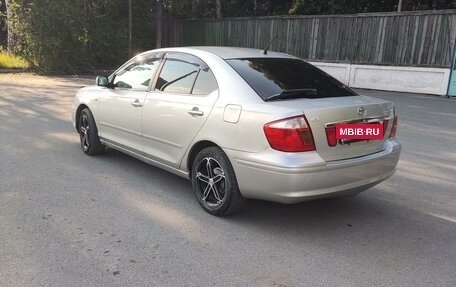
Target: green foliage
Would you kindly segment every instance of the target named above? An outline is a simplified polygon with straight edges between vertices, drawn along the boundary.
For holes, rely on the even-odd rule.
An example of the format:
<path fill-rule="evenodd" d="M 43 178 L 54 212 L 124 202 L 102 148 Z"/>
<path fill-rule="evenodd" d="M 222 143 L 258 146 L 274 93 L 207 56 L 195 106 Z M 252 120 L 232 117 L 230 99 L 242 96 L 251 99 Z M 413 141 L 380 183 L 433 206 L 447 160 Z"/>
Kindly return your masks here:
<path fill-rule="evenodd" d="M 359 0 L 355 1 L 351 0 L 294 0 L 292 6 L 289 11 L 290 14 L 348 14 L 374 12 L 390 12 L 397 11 L 398 0 L 379 0 L 375 1 L 369 0 Z M 456 0 L 403 0 L 402 11 L 426 10 L 437 9 L 452 9 L 456 7 Z"/>
<path fill-rule="evenodd" d="M 129 57 L 128 0 L 9 0 L 12 13 L 11 18 L 6 22 L 5 9 L 5 0 L 0 0 L 0 45 L 6 46 L 6 23 L 10 24 L 14 32 L 14 40 L 13 51 L 45 71 L 78 72 L 88 69 L 113 69 Z M 372 12 L 397 10 L 397 0 L 265 0 L 222 0 L 222 17 L 236 17 L 290 14 L 327 14 Z M 142 51 L 155 48 L 157 0 L 133 0 L 133 31 L 132 54 Z M 216 18 L 216 0 L 164 0 L 164 17 L 199 18 Z M 403 0 L 403 10 L 455 8 L 456 0 Z M 163 32 L 166 37 L 166 24 Z"/>
<path fill-rule="evenodd" d="M 402 9 L 404 11 L 424 10 L 439 9 L 454 9 L 456 6 L 456 1 L 454 0 L 403 0 L 403 4 Z"/>
<path fill-rule="evenodd" d="M 289 10 L 294 0 L 268 0 L 264 1 L 258 0 L 257 1 L 251 0 L 247 1 L 239 0 L 227 0 L 222 2 L 223 14 L 226 17 L 234 17 L 257 16 L 284 15 L 288 14 L 288 10 Z"/>
<path fill-rule="evenodd" d="M 294 0 L 292 8 L 290 8 L 289 13 L 290 14 L 314 14 L 321 13 L 322 10 L 325 11 L 327 10 L 327 7 L 322 7 L 321 3 L 318 3 L 321 1 L 315 0 Z M 327 1 L 325 1 L 325 4 L 327 4 Z"/>
<path fill-rule="evenodd" d="M 364 0 L 353 1 L 351 0 L 329 0 L 325 1 L 321 0 L 295 0 L 292 7 L 289 12 L 292 14 L 339 14 L 356 13 L 379 12 L 390 11 L 395 11 L 398 0 L 376 0 L 378 1 Z"/>
<path fill-rule="evenodd" d="M 2 51 L 0 51 L 0 69 L 25 69 L 29 68 L 29 63 L 23 59 L 17 56 L 15 56 L 6 52 Z"/>
<path fill-rule="evenodd" d="M 140 52 L 145 50 L 149 50 L 155 48 L 155 23 L 156 19 L 154 16 L 154 12 L 156 9 L 154 1 L 141 1 L 135 0 L 133 4 L 133 41 L 132 46 L 133 54 L 136 54 Z M 124 28 L 128 28 L 126 23 Z M 125 44 L 127 44 L 127 39 L 125 39 Z M 124 35 L 128 36 L 127 34 Z"/>
<path fill-rule="evenodd" d="M 85 27 L 81 15 L 81 10 L 70 0 L 62 0 L 58 1 L 52 0 L 43 0 L 35 2 L 31 15 L 32 26 L 25 27 L 27 36 L 26 41 L 22 47 L 21 51 L 45 71 L 56 70 L 60 71 L 67 70 L 71 70 L 88 64 L 90 56 L 86 53 L 87 49 L 85 44 L 88 40 L 85 36 Z"/>
<path fill-rule="evenodd" d="M 31 1 L 26 5 L 18 6 L 18 1 L 14 1 L 15 17 L 13 21 L 14 29 L 20 40 L 15 50 L 25 58 L 29 60 L 45 72 L 55 71 L 62 72 L 78 72 L 85 69 L 104 68 L 110 69 L 125 61 L 128 56 L 128 15 L 126 2 L 121 0 L 110 1 L 80 0 L 76 1 L 70 0 L 39 0 Z"/>
<path fill-rule="evenodd" d="M 90 54 L 90 63 L 89 68 L 99 67 L 100 68 L 112 68 L 117 66 L 125 61 L 129 57 L 128 52 L 128 10 L 127 1 L 122 0 L 108 1 L 110 0 L 98 1 L 91 1 L 88 5 L 84 23 L 84 33 L 81 37 L 85 44 L 86 51 Z"/>

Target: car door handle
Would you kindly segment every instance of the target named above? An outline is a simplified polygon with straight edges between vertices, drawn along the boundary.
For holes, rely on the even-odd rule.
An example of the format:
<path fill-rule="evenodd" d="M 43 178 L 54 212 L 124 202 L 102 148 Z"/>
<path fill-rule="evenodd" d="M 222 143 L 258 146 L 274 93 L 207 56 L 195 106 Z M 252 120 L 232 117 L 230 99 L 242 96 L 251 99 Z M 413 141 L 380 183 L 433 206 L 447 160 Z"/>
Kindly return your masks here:
<path fill-rule="evenodd" d="M 203 116 L 204 114 L 204 112 L 199 110 L 198 107 L 193 107 L 193 109 L 187 112 L 191 115 L 194 116 Z"/>
<path fill-rule="evenodd" d="M 142 107 L 143 105 L 144 104 L 140 103 L 139 99 L 136 99 L 135 101 L 131 103 L 132 106 L 137 107 Z"/>

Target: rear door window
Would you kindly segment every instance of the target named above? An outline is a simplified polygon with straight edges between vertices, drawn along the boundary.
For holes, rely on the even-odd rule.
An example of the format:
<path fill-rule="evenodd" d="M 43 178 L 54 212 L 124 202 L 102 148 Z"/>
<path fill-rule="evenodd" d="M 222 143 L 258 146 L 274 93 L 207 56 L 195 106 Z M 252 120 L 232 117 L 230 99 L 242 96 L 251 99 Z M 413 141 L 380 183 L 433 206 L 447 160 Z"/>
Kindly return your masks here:
<path fill-rule="evenodd" d="M 334 78 L 310 64 L 300 59 L 280 58 L 247 58 L 245 59 L 229 59 L 227 61 L 258 94 L 264 100 L 272 96 L 281 94 L 285 91 L 300 90 L 317 90 L 314 94 L 308 93 L 302 97 L 317 98 L 356 96 L 357 94 L 349 88 Z"/>
<path fill-rule="evenodd" d="M 216 80 L 213 74 L 206 64 L 203 61 L 196 57 L 188 54 L 180 53 L 170 53 L 167 57 L 159 76 L 157 79 L 154 90 L 170 93 L 201 95 L 207 95 L 218 89 Z"/>
<path fill-rule="evenodd" d="M 194 86 L 192 92 L 192 94 L 197 95 L 207 95 L 218 89 L 217 81 L 216 80 L 213 74 L 210 69 L 206 68 L 200 70 Z"/>

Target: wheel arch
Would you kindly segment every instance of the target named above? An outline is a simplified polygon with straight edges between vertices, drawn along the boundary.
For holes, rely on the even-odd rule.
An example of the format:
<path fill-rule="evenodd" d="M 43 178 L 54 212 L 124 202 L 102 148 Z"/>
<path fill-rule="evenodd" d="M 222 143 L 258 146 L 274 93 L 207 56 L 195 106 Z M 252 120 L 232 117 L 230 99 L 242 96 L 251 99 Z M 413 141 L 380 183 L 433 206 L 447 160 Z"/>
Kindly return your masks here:
<path fill-rule="evenodd" d="M 90 110 L 90 109 L 87 105 L 83 104 L 80 104 L 77 109 L 75 115 L 75 126 L 77 131 L 79 131 L 79 118 L 82 111 L 82 110 L 86 108 Z"/>
<path fill-rule="evenodd" d="M 209 140 L 201 140 L 193 145 L 190 150 L 186 161 L 188 173 L 189 178 L 191 178 L 191 174 L 192 170 L 193 162 L 199 152 L 206 148 L 214 146 L 220 148 L 220 146 L 213 142 Z"/>

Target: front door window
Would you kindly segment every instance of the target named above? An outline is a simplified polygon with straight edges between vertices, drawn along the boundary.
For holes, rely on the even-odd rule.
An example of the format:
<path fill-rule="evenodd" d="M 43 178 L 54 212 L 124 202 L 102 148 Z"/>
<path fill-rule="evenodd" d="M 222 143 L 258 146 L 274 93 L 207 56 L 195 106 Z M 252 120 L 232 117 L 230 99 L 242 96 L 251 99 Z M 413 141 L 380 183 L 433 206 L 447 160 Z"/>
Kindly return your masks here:
<path fill-rule="evenodd" d="M 160 60 L 159 58 L 152 57 L 144 59 L 140 58 L 136 59 L 119 72 L 116 75 L 113 83 L 115 88 L 130 89 L 142 91 L 147 91 L 151 78 L 159 66 Z"/>

